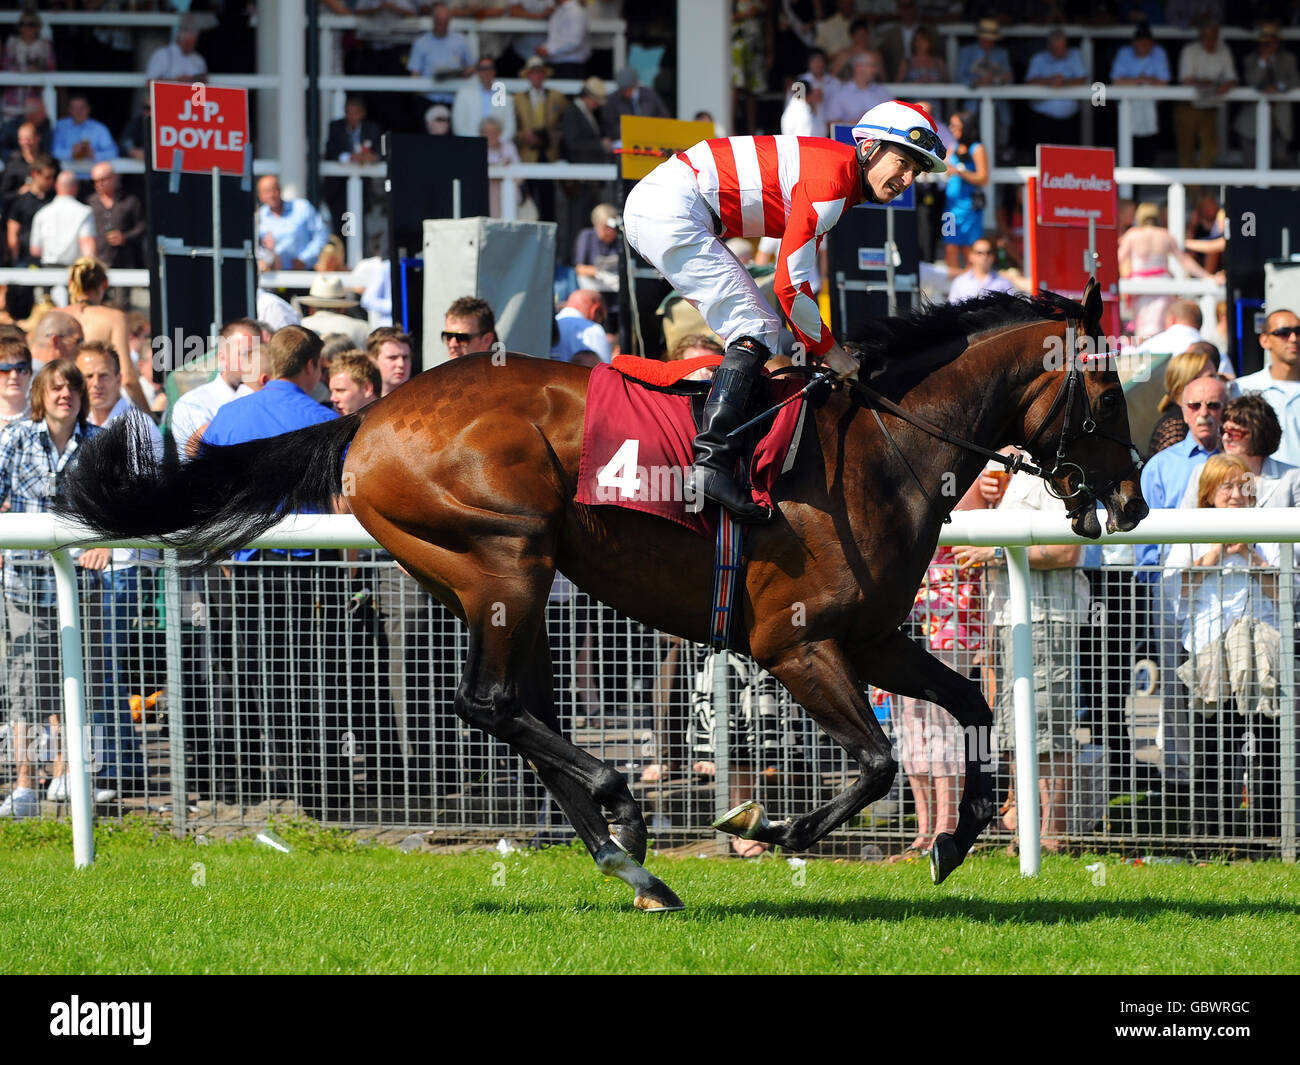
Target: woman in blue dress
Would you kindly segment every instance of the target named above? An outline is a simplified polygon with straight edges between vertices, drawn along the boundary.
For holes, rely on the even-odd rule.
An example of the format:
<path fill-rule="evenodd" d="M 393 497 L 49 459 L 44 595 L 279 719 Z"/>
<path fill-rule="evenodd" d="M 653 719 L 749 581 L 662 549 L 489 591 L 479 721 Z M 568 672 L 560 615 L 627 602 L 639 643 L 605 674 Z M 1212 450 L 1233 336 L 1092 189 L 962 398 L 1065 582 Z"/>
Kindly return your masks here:
<path fill-rule="evenodd" d="M 947 269 L 951 278 L 967 270 L 967 254 L 971 245 L 983 235 L 983 215 L 985 204 L 985 187 L 989 178 L 987 154 L 981 143 L 970 143 L 974 128 L 974 115 L 968 111 L 957 111 L 949 118 L 948 125 L 956 146 L 950 153 L 949 176 L 945 190 L 946 202 L 942 228 Z"/>

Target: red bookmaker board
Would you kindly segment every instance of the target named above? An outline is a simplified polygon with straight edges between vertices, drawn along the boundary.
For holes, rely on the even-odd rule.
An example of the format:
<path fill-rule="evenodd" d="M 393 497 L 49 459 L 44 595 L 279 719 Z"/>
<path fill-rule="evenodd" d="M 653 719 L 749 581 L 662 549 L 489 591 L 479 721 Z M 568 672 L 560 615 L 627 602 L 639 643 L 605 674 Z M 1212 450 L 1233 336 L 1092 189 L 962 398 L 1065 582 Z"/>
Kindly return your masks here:
<path fill-rule="evenodd" d="M 1034 291 L 1045 288 L 1071 298 L 1080 298 L 1089 275 L 1085 268 L 1085 254 L 1089 245 L 1089 219 L 1096 223 L 1095 249 L 1098 257 L 1096 275 L 1105 302 L 1104 327 L 1108 336 L 1119 336 L 1120 326 L 1118 299 L 1117 230 L 1117 189 L 1114 177 L 1114 150 L 1042 145 L 1038 147 L 1039 177 L 1029 179 L 1026 190 L 1025 254 Z"/>
<path fill-rule="evenodd" d="M 208 86 L 202 83 L 152 82 L 153 142 L 154 169 L 166 171 L 173 170 L 175 152 L 181 152 L 181 173 L 210 173 L 215 167 L 222 173 L 238 175 L 244 173 L 246 149 L 249 137 L 248 95 L 245 89 Z"/>

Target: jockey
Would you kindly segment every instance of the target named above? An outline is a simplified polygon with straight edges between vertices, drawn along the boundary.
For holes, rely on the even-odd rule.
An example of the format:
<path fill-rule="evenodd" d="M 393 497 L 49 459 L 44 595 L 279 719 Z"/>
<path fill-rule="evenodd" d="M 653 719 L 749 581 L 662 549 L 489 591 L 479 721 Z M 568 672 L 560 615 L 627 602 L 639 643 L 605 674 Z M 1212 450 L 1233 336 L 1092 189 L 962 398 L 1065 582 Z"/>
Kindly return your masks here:
<path fill-rule="evenodd" d="M 906 190 L 919 172 L 945 173 L 944 150 L 934 120 L 923 109 L 896 99 L 871 108 L 853 128 L 855 148 L 824 138 L 776 136 L 736 137 L 703 141 L 659 165 L 628 193 L 623 216 L 627 239 L 700 313 L 728 347 L 716 373 L 704 414 L 704 427 L 694 442 L 696 461 L 691 474 L 694 490 L 727 508 L 741 522 L 760 522 L 772 515 L 752 501 L 734 477 L 738 449 L 726 436 L 746 419 L 757 376 L 777 343 L 782 322 L 764 300 L 747 271 L 723 243 L 732 237 L 781 237 L 774 291 L 796 336 L 811 357 L 823 359 L 840 378 L 856 375 L 858 364 L 833 337 L 823 321 L 809 280 L 822 237 L 847 209 L 864 201 L 886 204 Z"/>

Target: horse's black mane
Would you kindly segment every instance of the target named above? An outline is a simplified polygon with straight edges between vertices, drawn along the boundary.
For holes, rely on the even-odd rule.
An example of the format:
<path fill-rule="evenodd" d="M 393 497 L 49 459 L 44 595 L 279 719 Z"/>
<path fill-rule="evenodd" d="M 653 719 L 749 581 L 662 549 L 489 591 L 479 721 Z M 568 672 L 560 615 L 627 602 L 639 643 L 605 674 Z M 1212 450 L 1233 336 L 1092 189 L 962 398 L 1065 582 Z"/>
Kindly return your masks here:
<path fill-rule="evenodd" d="M 974 336 L 1021 324 L 1086 318 L 1085 309 L 1078 303 L 1050 292 L 1032 297 L 1017 293 L 989 293 L 955 304 L 924 304 L 906 316 L 876 319 L 874 335 L 845 342 L 846 349 L 860 354 L 870 384 L 896 399 L 936 369 L 953 361 L 968 348 Z"/>
<path fill-rule="evenodd" d="M 1078 303 L 1053 293 L 1045 293 L 1032 297 L 1016 293 L 993 292 L 955 304 L 925 304 L 907 315 L 876 320 L 878 331 L 873 335 L 848 342 L 866 355 L 887 360 L 894 356 L 914 355 L 924 349 L 941 345 L 946 341 L 968 341 L 976 335 L 1015 324 L 1085 317 L 1084 308 Z"/>

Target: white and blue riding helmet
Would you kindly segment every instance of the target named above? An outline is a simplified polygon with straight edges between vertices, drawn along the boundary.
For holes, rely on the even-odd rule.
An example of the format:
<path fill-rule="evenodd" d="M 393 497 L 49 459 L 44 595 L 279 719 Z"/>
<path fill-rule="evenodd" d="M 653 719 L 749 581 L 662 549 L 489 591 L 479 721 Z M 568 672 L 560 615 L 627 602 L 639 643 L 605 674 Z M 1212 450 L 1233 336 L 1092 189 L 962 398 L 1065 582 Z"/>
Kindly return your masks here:
<path fill-rule="evenodd" d="M 853 138 L 859 143 L 866 141 L 895 143 L 909 149 L 911 154 L 925 164 L 930 173 L 945 173 L 947 169 L 945 162 L 946 151 L 933 118 L 922 107 L 899 100 L 892 100 L 880 104 L 867 111 L 852 128 Z"/>

